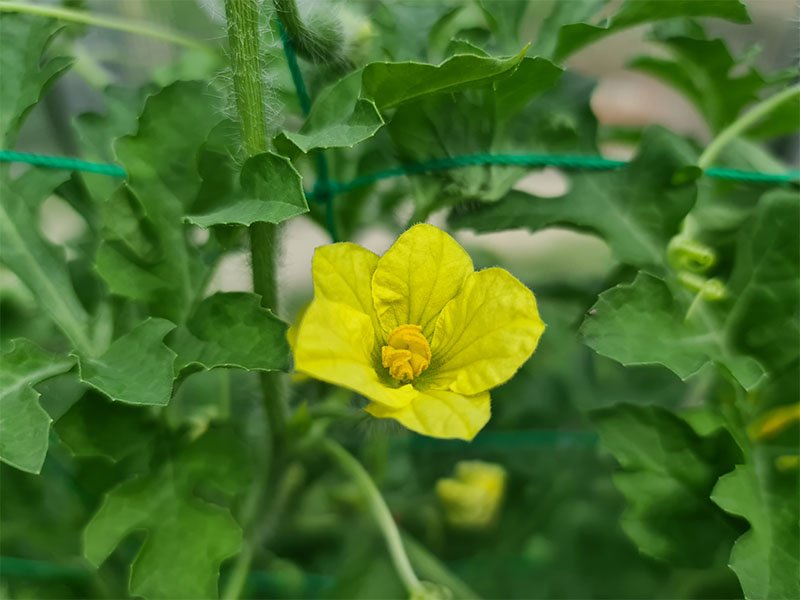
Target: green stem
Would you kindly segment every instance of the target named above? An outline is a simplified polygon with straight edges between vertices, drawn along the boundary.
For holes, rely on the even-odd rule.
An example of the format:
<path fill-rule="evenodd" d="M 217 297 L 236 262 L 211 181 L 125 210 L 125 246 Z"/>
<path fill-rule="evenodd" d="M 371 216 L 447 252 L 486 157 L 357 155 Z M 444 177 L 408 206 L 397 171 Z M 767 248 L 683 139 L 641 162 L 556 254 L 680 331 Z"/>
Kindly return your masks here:
<path fill-rule="evenodd" d="M 407 554 L 399 531 L 383 498 L 370 476 L 361 464 L 339 444 L 330 440 L 325 440 L 322 445 L 326 450 L 352 478 L 367 500 L 370 509 L 383 535 L 396 570 L 411 597 L 422 590 L 423 586 L 414 571 Z"/>
<path fill-rule="evenodd" d="M 698 167 L 704 170 L 709 168 L 723 149 L 728 144 L 783 103 L 795 97 L 800 95 L 800 84 L 796 84 L 764 100 L 749 110 L 721 132 L 717 136 L 707 147 L 698 160 Z"/>
<path fill-rule="evenodd" d="M 268 151 L 267 122 L 262 62 L 261 36 L 259 30 L 259 0 L 226 0 L 225 6 L 228 23 L 228 36 L 237 110 L 239 117 L 242 138 L 247 156 L 253 156 Z M 276 225 L 265 223 L 255 223 L 249 229 L 254 292 L 262 297 L 262 305 L 277 313 L 278 309 L 276 276 L 278 247 L 278 230 Z M 262 374 L 261 382 L 265 408 L 273 441 L 273 449 L 278 450 L 282 445 L 287 419 L 287 412 L 280 376 L 276 374 Z"/>
<path fill-rule="evenodd" d="M 404 533 L 402 537 L 412 561 L 427 581 L 435 582 L 452 591 L 453 595 L 460 600 L 479 600 L 480 596 L 445 566 L 421 544 L 409 535 Z"/>
<path fill-rule="evenodd" d="M 221 598 L 225 600 L 235 600 L 239 598 L 245 586 L 254 554 L 254 549 L 264 544 L 273 536 L 293 495 L 302 484 L 305 478 L 305 471 L 299 463 L 293 463 L 286 468 L 275 493 L 271 504 L 266 513 L 267 517 L 265 523 L 260 527 L 254 530 L 249 539 L 244 540 L 242 550 L 238 556 Z M 266 477 L 262 477 L 262 483 L 254 488 L 253 492 L 247 499 L 243 510 L 244 516 L 248 521 L 245 525 L 251 525 L 258 513 L 258 509 L 264 502 Z"/>
<path fill-rule="evenodd" d="M 83 24 L 135 34 L 160 40 L 169 43 L 195 49 L 211 50 L 211 48 L 201 42 L 165 28 L 156 27 L 150 24 L 111 17 L 100 16 L 81 11 L 49 5 L 43 5 L 19 2 L 10 2 L 2 1 L 0 5 L 0 12 L 13 12 L 30 14 Z"/>

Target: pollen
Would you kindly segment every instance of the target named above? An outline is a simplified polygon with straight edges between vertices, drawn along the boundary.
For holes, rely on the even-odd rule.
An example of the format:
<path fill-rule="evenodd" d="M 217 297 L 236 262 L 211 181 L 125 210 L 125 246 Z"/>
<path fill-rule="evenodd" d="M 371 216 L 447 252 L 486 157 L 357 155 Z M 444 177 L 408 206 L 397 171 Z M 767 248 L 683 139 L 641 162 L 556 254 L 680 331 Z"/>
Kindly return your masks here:
<path fill-rule="evenodd" d="M 382 347 L 382 363 L 394 379 L 405 382 L 413 380 L 428 368 L 431 358 L 431 352 L 429 344 L 419 325 L 405 324 L 395 328 L 388 337 L 387 344 Z"/>

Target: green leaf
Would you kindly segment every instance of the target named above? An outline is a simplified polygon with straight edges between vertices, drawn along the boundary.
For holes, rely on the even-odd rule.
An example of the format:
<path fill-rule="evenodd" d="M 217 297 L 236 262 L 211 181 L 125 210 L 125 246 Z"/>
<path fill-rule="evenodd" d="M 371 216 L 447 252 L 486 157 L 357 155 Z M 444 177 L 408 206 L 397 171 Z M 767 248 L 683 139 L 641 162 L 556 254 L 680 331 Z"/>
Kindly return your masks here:
<path fill-rule="evenodd" d="M 111 401 L 93 390 L 88 392 L 63 415 L 56 421 L 54 428 L 63 444 L 77 457 L 104 457 L 115 462 L 121 460 L 151 442 L 156 426 L 149 414 L 139 408 Z"/>
<path fill-rule="evenodd" d="M 215 207 L 207 214 L 186 216 L 186 221 L 205 228 L 215 225 L 231 224 L 250 225 L 257 222 L 279 223 L 309 211 L 303 190 L 301 177 L 292 164 L 287 158 L 268 152 L 249 158 L 242 168 L 240 180 L 242 191 L 238 199 L 235 194 L 232 198 L 221 197 L 226 202 Z"/>
<path fill-rule="evenodd" d="M 683 17 L 717 17 L 737 23 L 749 23 L 750 19 L 745 5 L 738 0 L 627 0 L 616 14 L 599 25 L 584 23 L 573 23 L 560 28 L 554 56 L 560 62 L 581 48 L 606 36 L 643 23 Z"/>
<path fill-rule="evenodd" d="M 319 94 L 305 123 L 298 133 L 284 132 L 278 137 L 287 139 L 303 152 L 307 153 L 316 148 L 350 148 L 371 137 L 385 124 L 374 102 L 358 97 L 361 87 L 362 72 L 358 70 L 348 75 L 324 90 Z"/>
<path fill-rule="evenodd" d="M 114 141 L 124 136 L 134 135 L 137 129 L 138 117 L 142 110 L 146 96 L 154 91 L 149 87 L 134 89 L 117 86 L 109 86 L 102 92 L 105 103 L 105 113 L 82 113 L 73 120 L 73 125 L 78 137 L 81 159 L 103 162 L 115 162 L 116 158 L 113 152 Z M 105 202 L 119 185 L 119 180 L 103 175 L 83 173 L 79 175 L 85 182 L 95 203 Z"/>
<path fill-rule="evenodd" d="M 796 193 L 786 190 L 775 190 L 765 194 L 759 199 L 757 208 L 749 226 L 740 235 L 733 270 L 727 285 L 734 304 L 725 315 L 720 328 L 728 332 L 736 348 L 758 359 L 769 371 L 776 372 L 795 361 L 800 355 L 800 348 L 797 343 L 800 333 L 800 322 L 797 311 L 800 300 L 800 287 L 797 282 L 800 271 L 800 206 Z"/>
<path fill-rule="evenodd" d="M 696 568 L 712 565 L 720 547 L 730 547 L 740 530 L 708 497 L 719 476 L 729 471 L 741 456 L 732 438 L 724 429 L 707 436 L 700 436 L 682 419 L 661 407 L 622 405 L 592 411 L 591 419 L 598 429 L 603 444 L 616 458 L 623 470 L 614 476 L 615 484 L 628 501 L 628 507 L 622 517 L 622 527 L 644 553 L 675 565 Z"/>
<path fill-rule="evenodd" d="M 671 180 L 677 169 L 694 163 L 695 155 L 691 147 L 683 140 L 661 128 L 651 128 L 645 133 L 639 153 L 633 161 L 616 171 L 579 173 L 570 177 L 570 188 L 565 196 L 553 198 L 541 198 L 519 191 L 513 191 L 497 203 L 454 212 L 449 222 L 456 227 L 473 229 L 480 232 L 525 227 L 533 231 L 556 225 L 560 225 L 596 232 L 606 240 L 617 259 L 623 262 L 659 272 L 664 270 L 667 244 L 678 231 L 683 220 L 694 204 L 696 189 L 692 186 L 676 187 Z"/>
<path fill-rule="evenodd" d="M 207 369 L 226 367 L 263 371 L 287 371 L 289 364 L 289 347 L 286 338 L 287 325 L 279 319 L 268 309 L 261 306 L 259 296 L 251 293 L 231 292 L 214 294 L 202 301 L 185 326 L 178 329 L 170 339 L 170 345 L 177 354 L 176 372 L 195 364 Z"/>
<path fill-rule="evenodd" d="M 727 369 L 745 389 L 752 390 L 767 373 L 777 373 L 798 359 L 800 352 L 796 342 L 800 332 L 796 307 L 800 302 L 797 275 L 800 270 L 800 208 L 795 195 L 788 191 L 776 190 L 762 196 L 749 226 L 740 232 L 733 268 L 725 288 L 725 298 L 714 301 L 695 298 L 675 284 L 673 289 L 663 280 L 641 273 L 632 284 L 618 286 L 602 294 L 584 322 L 582 330 L 586 343 L 599 353 L 626 364 L 662 364 L 685 379 L 708 362 L 713 362 Z"/>
<path fill-rule="evenodd" d="M 756 360 L 740 353 L 734 348 L 724 330 L 720 330 L 717 322 L 706 316 L 705 310 L 701 310 L 702 317 L 687 318 L 688 302 L 676 300 L 665 281 L 645 273 L 640 273 L 632 284 L 617 286 L 601 294 L 582 325 L 581 331 L 586 344 L 600 354 L 614 359 L 625 365 L 660 364 L 668 368 L 684 380 L 698 371 L 707 363 L 713 362 L 725 367 L 747 389 L 755 388 L 765 373 Z"/>
<path fill-rule="evenodd" d="M 798 513 L 800 497 L 796 471 L 778 473 L 769 461 L 765 450 L 757 450 L 754 464 L 738 465 L 734 471 L 722 477 L 712 492 L 712 500 L 727 512 L 744 518 L 750 523 L 750 529 L 736 541 L 730 560 L 730 566 L 739 579 L 746 599 L 753 600 L 767 598 L 777 600 L 790 600 L 800 597 L 800 529 Z"/>
<path fill-rule="evenodd" d="M 17 134 L 28 112 L 37 102 L 48 86 L 72 64 L 72 59 L 65 57 L 42 59 L 46 49 L 62 27 L 57 21 L 36 16 L 2 12 L 0 16 L 0 37 L 3 41 L 3 50 L 0 54 L 0 127 L 0 148 L 10 148 L 14 146 Z"/>
<path fill-rule="evenodd" d="M 63 251 L 46 242 L 40 234 L 38 220 L 34 212 L 45 198 L 49 196 L 53 186 L 67 179 L 67 175 L 62 172 L 55 175 L 50 173 L 42 174 L 34 169 L 11 182 L 5 169 L 0 174 L 0 195 L 3 200 L 0 204 L 0 260 L 13 271 L 35 295 L 41 307 L 60 328 L 79 351 L 90 353 L 93 349 L 89 316 L 75 293 L 63 255 Z"/>
<path fill-rule="evenodd" d="M 164 336 L 176 326 L 166 320 L 149 318 L 130 332 L 114 341 L 106 352 L 98 358 L 79 356 L 79 370 L 81 380 L 106 395 L 112 400 L 130 404 L 163 406 L 168 404 L 171 396 L 174 373 L 173 366 L 176 354 L 162 342 Z"/>
<path fill-rule="evenodd" d="M 39 393 L 33 389 L 34 385 L 71 369 L 75 359 L 48 353 L 26 339 L 13 340 L 10 350 L 0 355 L 0 460 L 19 469 L 32 473 L 40 473 L 48 448 L 48 438 L 51 419 L 39 404 Z"/>
<path fill-rule="evenodd" d="M 608 0 L 574 0 L 567 2 L 554 2 L 550 12 L 540 25 L 534 42 L 529 54 L 552 58 L 555 52 L 561 28 L 565 26 L 583 21 L 594 15 L 606 4 Z"/>
<path fill-rule="evenodd" d="M 445 92 L 454 92 L 472 87 L 489 83 L 517 66 L 522 60 L 528 48 L 526 48 L 517 55 L 505 58 L 483 57 L 472 55 L 460 55 L 454 56 L 437 65 L 412 62 L 396 63 L 379 62 L 371 63 L 364 67 L 362 79 L 362 95 L 374 101 L 378 108 L 382 111 L 430 94 Z"/>
<path fill-rule="evenodd" d="M 638 57 L 630 63 L 630 67 L 647 73 L 671 85 L 684 95 L 699 109 L 714 131 L 718 131 L 734 121 L 746 106 L 758 99 L 759 93 L 767 83 L 763 76 L 754 68 L 741 64 L 745 69 L 743 73 L 738 73 L 734 70 L 740 63 L 731 54 L 723 39 L 699 39 L 682 35 L 675 35 L 657 28 L 652 38 L 663 45 L 674 56 L 674 60 L 650 57 Z"/>
<path fill-rule="evenodd" d="M 221 119 L 216 110 L 206 84 L 199 82 L 177 82 L 148 98 L 139 120 L 137 134 L 116 140 L 115 149 L 118 160 L 128 173 L 126 198 L 116 193 L 111 202 L 133 201 L 141 215 L 142 234 L 150 239 L 156 251 L 153 255 L 143 256 L 125 240 L 113 239 L 102 244 L 97 254 L 97 271 L 106 282 L 112 293 L 151 303 L 153 315 L 168 318 L 175 322 L 182 322 L 190 308 L 202 279 L 204 269 L 193 248 L 188 245 L 184 222 L 185 210 L 195 201 L 201 182 L 198 170 L 198 152 L 211 130 Z M 113 227 L 114 209 L 108 211 L 109 226 Z"/>
<path fill-rule="evenodd" d="M 165 416 L 168 424 L 174 429 L 178 429 L 183 426 L 188 426 L 192 432 L 203 432 L 214 422 L 229 420 L 231 413 L 231 388 L 230 373 L 224 369 L 216 369 L 209 371 L 203 371 L 191 374 L 181 383 L 165 411 Z"/>
<path fill-rule="evenodd" d="M 227 509 L 195 497 L 195 488 L 200 484 L 211 485 L 228 498 L 241 491 L 248 483 L 249 475 L 240 440 L 223 432 L 209 432 L 174 456 L 163 461 L 157 470 L 124 483 L 111 491 L 84 531 L 84 555 L 95 566 L 101 565 L 118 545 L 134 531 L 143 530 L 148 533 L 131 567 L 130 594 L 149 599 L 216 598 L 220 564 L 239 550 L 242 538 L 241 529 Z"/>

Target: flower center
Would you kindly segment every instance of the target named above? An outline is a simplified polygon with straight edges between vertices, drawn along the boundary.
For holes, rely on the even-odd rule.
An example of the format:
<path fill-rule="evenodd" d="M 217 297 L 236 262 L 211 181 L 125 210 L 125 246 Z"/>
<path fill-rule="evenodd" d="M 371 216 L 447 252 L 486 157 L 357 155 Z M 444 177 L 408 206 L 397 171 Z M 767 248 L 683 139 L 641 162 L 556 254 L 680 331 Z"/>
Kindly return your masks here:
<path fill-rule="evenodd" d="M 428 368 L 431 358 L 431 351 L 428 342 L 423 334 L 420 326 L 407 324 L 396 328 L 390 333 L 386 345 L 382 347 L 382 365 L 388 369 L 391 376 L 400 381 L 411 381 Z"/>

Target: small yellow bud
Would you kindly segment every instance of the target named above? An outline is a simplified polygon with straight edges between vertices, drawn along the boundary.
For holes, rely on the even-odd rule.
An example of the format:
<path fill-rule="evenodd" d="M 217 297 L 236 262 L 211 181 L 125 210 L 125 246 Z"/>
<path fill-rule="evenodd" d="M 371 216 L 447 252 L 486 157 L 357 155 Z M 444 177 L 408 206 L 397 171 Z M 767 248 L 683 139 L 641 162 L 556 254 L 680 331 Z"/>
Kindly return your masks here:
<path fill-rule="evenodd" d="M 479 461 L 462 461 L 456 464 L 455 477 L 440 479 L 436 485 L 436 493 L 443 508 L 446 519 L 451 526 L 462 529 L 484 529 L 492 525 L 500 508 L 505 490 L 506 472 L 500 465 Z"/>
<path fill-rule="evenodd" d="M 800 403 L 787 405 L 774 408 L 748 427 L 748 432 L 751 438 L 755 440 L 761 440 L 768 439 L 775 436 L 787 428 L 794 423 L 800 421 Z"/>

